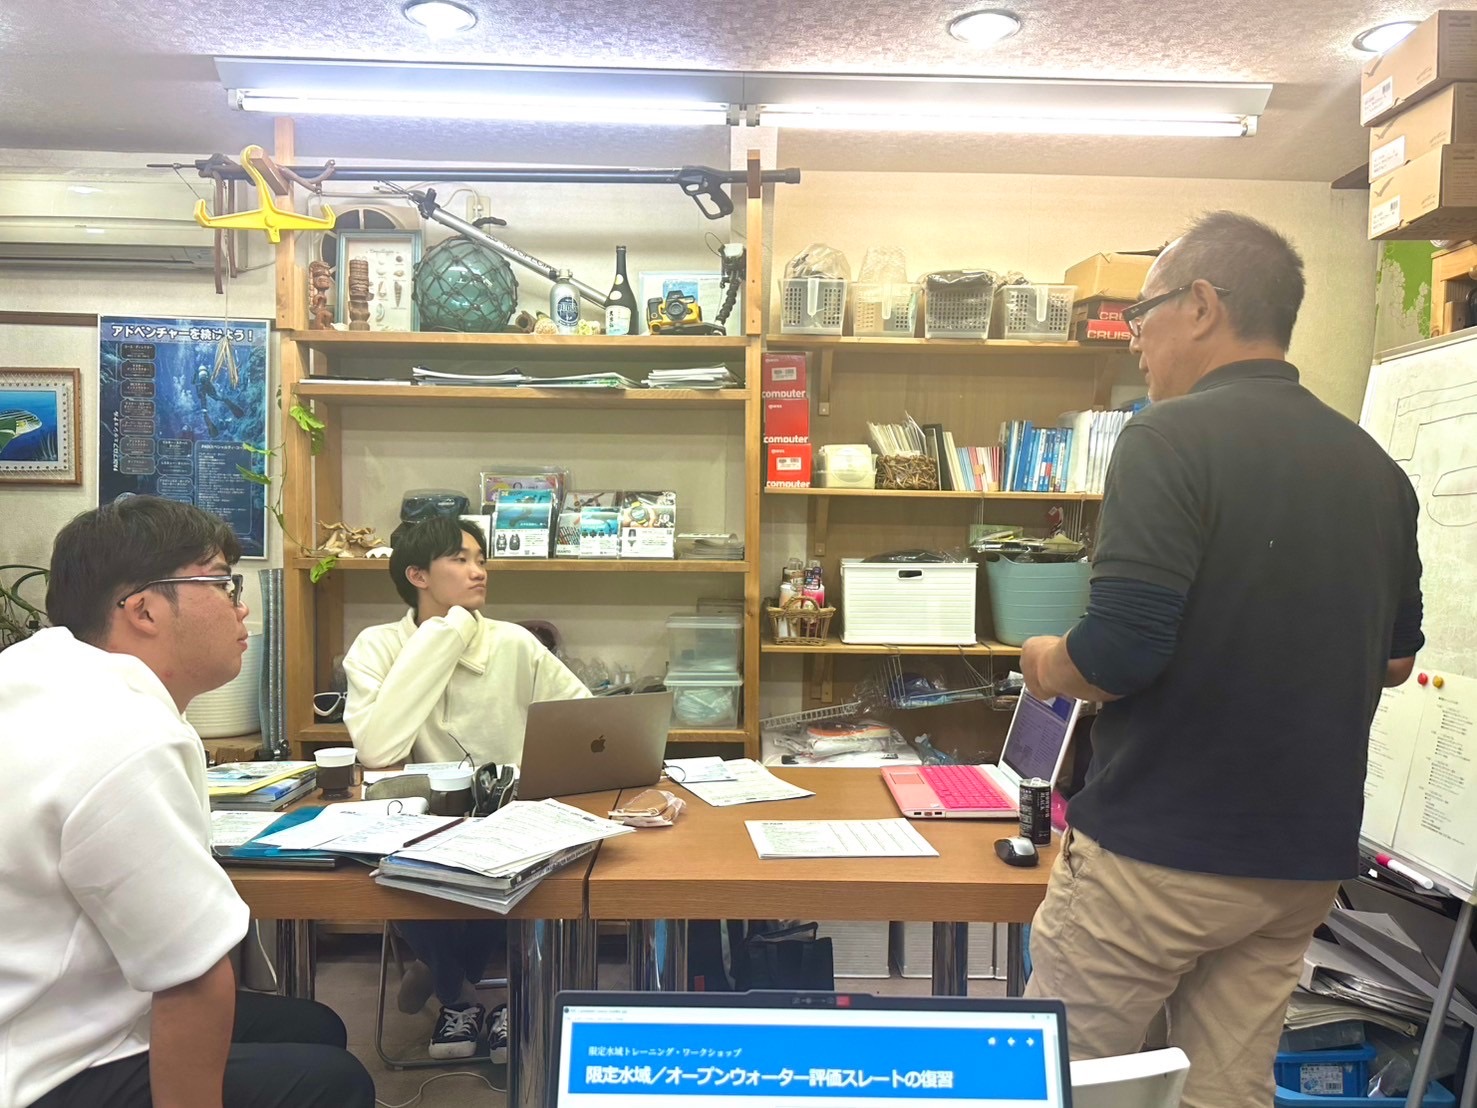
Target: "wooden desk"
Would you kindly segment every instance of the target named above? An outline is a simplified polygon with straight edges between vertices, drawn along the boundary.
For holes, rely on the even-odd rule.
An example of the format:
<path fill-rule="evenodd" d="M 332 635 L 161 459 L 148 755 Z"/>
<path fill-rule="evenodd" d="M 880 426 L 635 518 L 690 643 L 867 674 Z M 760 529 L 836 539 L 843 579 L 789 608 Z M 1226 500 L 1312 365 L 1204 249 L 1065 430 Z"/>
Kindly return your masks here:
<path fill-rule="evenodd" d="M 605 842 L 589 874 L 588 909 L 591 918 L 633 920 L 631 943 L 633 987 L 685 988 L 685 939 L 671 920 L 741 918 L 797 918 L 857 921 L 931 920 L 935 922 L 934 991 L 942 995 L 963 995 L 967 988 L 967 921 L 1003 922 L 1011 925 L 1012 950 L 1019 959 L 1020 925 L 1029 922 L 1043 899 L 1057 844 L 1044 848 L 1039 867 L 1008 867 L 994 855 L 994 840 L 1017 832 L 1014 822 L 969 820 L 914 821 L 914 825 L 939 852 L 939 858 L 761 860 L 744 827 L 745 820 L 896 819 L 898 810 L 877 769 L 780 769 L 773 770 L 778 777 L 815 792 L 815 797 L 717 809 L 679 788 L 689 805 L 674 828 L 642 831 Z M 1017 966 L 1013 988 L 1021 986 Z"/>

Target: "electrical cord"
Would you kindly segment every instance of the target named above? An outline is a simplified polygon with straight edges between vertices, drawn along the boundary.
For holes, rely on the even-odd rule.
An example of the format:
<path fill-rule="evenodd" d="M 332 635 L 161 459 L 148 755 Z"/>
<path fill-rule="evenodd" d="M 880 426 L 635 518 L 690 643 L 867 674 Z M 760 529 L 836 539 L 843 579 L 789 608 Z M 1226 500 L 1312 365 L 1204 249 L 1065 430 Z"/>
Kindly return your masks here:
<path fill-rule="evenodd" d="M 410 1108 L 422 1099 L 426 1088 L 435 1081 L 453 1077 L 471 1077 L 482 1081 L 491 1090 L 498 1093 L 506 1094 L 506 1088 L 497 1085 L 483 1075 L 472 1071 L 453 1071 L 435 1075 L 423 1082 L 416 1093 L 410 1100 L 397 1104 L 390 1104 L 377 1098 L 374 1103 L 382 1108 Z"/>
<path fill-rule="evenodd" d="M 263 961 L 271 974 L 272 992 L 280 992 L 280 982 L 273 960 L 268 955 L 265 949 L 260 930 L 260 921 L 256 919 L 251 919 L 251 926 L 257 949 Z"/>

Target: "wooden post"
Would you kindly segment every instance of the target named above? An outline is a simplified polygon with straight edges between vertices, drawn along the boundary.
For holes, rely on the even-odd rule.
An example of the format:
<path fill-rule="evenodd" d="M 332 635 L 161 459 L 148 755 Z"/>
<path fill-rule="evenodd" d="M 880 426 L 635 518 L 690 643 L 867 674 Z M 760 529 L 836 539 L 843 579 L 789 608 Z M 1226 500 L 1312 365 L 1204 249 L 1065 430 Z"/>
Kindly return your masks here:
<path fill-rule="evenodd" d="M 759 684 L 763 625 L 761 571 L 761 527 L 763 466 L 761 393 L 763 345 L 762 328 L 763 250 L 755 246 L 762 243 L 763 205 L 758 152 L 750 151 L 748 158 L 748 179 L 746 193 L 746 220 L 747 260 L 745 302 L 745 377 L 747 397 L 744 420 L 744 481 L 745 557 L 749 567 L 745 575 L 744 682 L 743 702 L 746 758 L 760 758 L 759 719 Z"/>

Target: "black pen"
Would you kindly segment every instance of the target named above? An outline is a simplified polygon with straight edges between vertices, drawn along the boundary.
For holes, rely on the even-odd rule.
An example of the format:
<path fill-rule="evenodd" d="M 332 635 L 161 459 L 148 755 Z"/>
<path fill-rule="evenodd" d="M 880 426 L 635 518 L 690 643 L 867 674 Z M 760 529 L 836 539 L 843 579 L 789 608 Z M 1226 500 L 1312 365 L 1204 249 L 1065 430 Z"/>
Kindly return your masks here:
<path fill-rule="evenodd" d="M 415 837 L 402 844 L 402 850 L 423 841 L 450 829 L 465 821 L 468 817 L 462 816 L 443 826 L 432 830 Z"/>

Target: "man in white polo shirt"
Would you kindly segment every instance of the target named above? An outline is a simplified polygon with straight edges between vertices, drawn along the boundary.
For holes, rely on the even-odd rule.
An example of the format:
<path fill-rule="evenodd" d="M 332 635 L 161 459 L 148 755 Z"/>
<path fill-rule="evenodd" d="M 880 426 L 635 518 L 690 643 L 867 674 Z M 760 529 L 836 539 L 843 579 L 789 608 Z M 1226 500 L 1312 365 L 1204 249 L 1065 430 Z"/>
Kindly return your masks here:
<path fill-rule="evenodd" d="M 249 911 L 209 852 L 209 815 L 203 746 L 182 713 L 193 698 L 237 676 L 246 641 L 236 538 L 221 520 L 190 505 L 139 496 L 84 513 L 65 526 L 55 539 L 46 607 L 53 626 L 0 654 L 0 778 L 9 784 L 0 811 L 0 914 L 0 1108 L 233 1108 L 373 1108 L 373 1082 L 344 1048 L 344 1026 L 332 1012 L 314 1002 L 238 993 L 229 954 L 247 930 Z"/>

